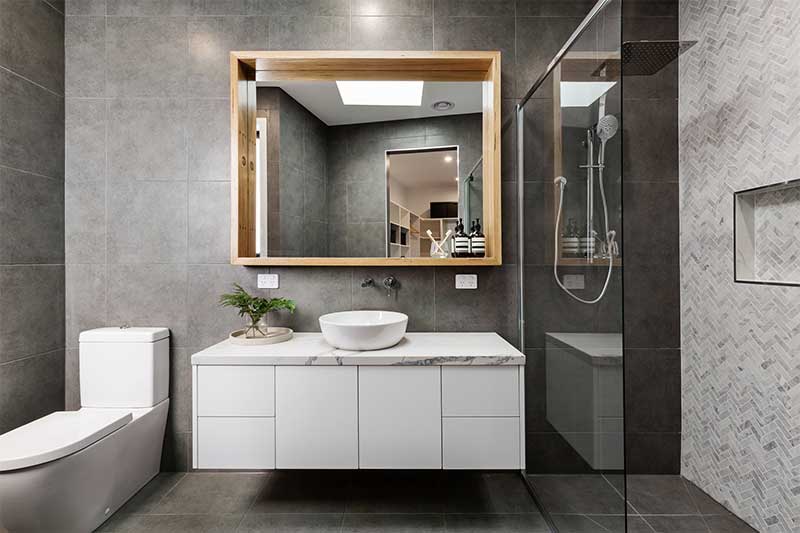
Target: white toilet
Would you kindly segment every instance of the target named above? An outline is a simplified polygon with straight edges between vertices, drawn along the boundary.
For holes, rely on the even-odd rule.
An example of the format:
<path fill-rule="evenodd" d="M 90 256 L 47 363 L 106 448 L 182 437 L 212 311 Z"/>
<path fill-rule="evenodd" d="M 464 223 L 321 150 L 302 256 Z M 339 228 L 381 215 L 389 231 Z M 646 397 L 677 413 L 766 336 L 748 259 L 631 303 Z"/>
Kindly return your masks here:
<path fill-rule="evenodd" d="M 0 436 L 0 532 L 6 530 L 13 533 L 31 532 L 86 533 L 96 528 L 159 472 L 162 446 L 168 410 L 169 358 L 169 331 L 165 328 L 130 327 L 87 330 L 80 334 L 80 374 L 81 410 L 53 413 Z"/>

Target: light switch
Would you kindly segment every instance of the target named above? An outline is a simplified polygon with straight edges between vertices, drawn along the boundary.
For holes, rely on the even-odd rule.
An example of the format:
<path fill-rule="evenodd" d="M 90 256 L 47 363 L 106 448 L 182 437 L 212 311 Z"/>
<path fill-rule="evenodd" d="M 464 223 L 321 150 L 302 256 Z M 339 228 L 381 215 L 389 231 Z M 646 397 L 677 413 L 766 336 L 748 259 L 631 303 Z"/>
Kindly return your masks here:
<path fill-rule="evenodd" d="M 477 274 L 457 274 L 455 277 L 455 289 L 478 289 L 478 278 Z"/>
<path fill-rule="evenodd" d="M 568 289 L 572 289 L 579 290 L 585 288 L 585 284 L 584 275 L 563 275 L 563 282 L 564 286 Z"/>
<path fill-rule="evenodd" d="M 265 289 L 275 289 L 279 288 L 279 274 L 259 274 L 257 277 L 257 284 L 258 288 Z"/>

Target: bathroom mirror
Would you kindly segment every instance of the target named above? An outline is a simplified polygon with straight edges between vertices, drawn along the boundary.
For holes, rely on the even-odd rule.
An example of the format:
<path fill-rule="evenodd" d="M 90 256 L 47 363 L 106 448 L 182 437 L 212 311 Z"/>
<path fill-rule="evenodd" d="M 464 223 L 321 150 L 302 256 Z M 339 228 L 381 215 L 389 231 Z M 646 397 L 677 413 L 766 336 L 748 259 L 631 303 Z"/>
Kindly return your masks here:
<path fill-rule="evenodd" d="M 499 52 L 377 52 L 233 52 L 231 56 L 232 96 L 232 263 L 246 265 L 496 265 L 501 263 L 500 196 Z M 485 237 L 485 246 L 456 252 L 454 240 L 461 218 L 465 232 Z"/>

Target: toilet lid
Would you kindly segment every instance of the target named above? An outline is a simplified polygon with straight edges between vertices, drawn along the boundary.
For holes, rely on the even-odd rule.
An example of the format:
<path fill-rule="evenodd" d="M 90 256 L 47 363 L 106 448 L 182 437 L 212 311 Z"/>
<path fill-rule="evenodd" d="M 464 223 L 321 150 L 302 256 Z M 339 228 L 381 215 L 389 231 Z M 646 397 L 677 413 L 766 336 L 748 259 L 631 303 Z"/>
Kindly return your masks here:
<path fill-rule="evenodd" d="M 82 409 L 78 411 L 56 412 L 15 429 L 0 436 L 0 471 L 6 471 L 29 467 L 58 459 L 81 450 L 129 423 L 132 419 L 131 413 L 119 410 L 91 409 Z"/>

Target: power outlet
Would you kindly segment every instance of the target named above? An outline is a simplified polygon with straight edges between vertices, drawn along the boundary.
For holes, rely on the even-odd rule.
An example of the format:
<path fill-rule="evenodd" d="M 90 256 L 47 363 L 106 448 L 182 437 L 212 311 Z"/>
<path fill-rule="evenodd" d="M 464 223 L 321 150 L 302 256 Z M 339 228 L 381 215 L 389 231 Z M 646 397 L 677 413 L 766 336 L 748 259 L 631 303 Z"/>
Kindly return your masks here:
<path fill-rule="evenodd" d="M 457 274 L 455 277 L 455 289 L 478 289 L 478 278 L 477 274 Z"/>
<path fill-rule="evenodd" d="M 279 289 L 279 274 L 258 274 L 257 279 L 257 284 L 258 288 L 263 289 Z"/>
<path fill-rule="evenodd" d="M 585 282 L 584 275 L 563 275 L 563 283 L 566 288 L 576 290 L 581 290 L 585 288 Z"/>

